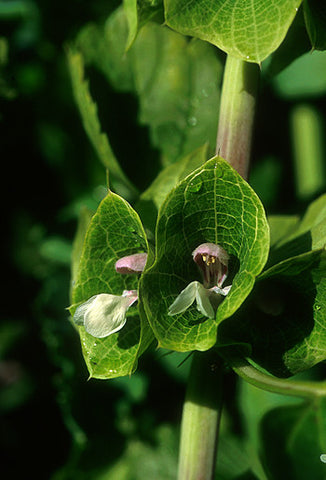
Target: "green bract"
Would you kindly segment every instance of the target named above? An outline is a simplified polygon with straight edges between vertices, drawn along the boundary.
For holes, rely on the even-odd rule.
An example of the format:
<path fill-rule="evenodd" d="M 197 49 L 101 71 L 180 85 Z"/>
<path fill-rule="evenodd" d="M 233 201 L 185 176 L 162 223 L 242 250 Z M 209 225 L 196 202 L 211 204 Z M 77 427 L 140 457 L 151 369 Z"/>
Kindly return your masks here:
<path fill-rule="evenodd" d="M 85 302 L 95 295 L 103 293 L 122 295 L 123 290 L 138 290 L 138 278 L 134 275 L 121 275 L 115 271 L 115 262 L 121 257 L 140 252 L 147 252 L 147 243 L 144 231 L 138 216 L 128 203 L 116 194 L 109 192 L 100 205 L 97 212 L 92 219 L 88 228 L 80 261 L 79 270 L 72 291 L 72 301 L 73 305 L 70 309 L 72 315 L 77 306 Z M 140 322 L 136 306 L 132 306 L 127 313 L 127 322 L 122 330 L 107 337 L 99 339 L 94 337 L 86 332 L 83 326 L 78 327 L 85 360 L 91 377 L 106 379 L 130 374 L 135 370 L 138 358 L 151 342 L 153 338 L 144 314 Z"/>
<path fill-rule="evenodd" d="M 230 325 L 226 325 L 221 333 L 224 341 L 245 342 L 251 345 L 253 360 L 265 369 L 278 376 L 288 376 L 308 369 L 326 359 L 326 195 L 323 195 L 312 203 L 301 220 L 296 217 L 270 217 L 272 245 L 271 252 L 267 267 L 258 278 L 256 293 L 241 316 Z"/>
<path fill-rule="evenodd" d="M 269 229 L 262 204 L 251 188 L 227 162 L 219 157 L 215 157 L 186 177 L 168 196 L 159 212 L 156 236 L 156 256 L 154 265 L 143 274 L 140 289 L 140 294 L 145 310 L 155 334 L 161 346 L 179 351 L 200 350 L 207 350 L 215 344 L 218 324 L 236 311 L 251 291 L 256 277 L 265 265 L 269 249 Z M 193 280 L 201 280 L 200 275 L 192 258 L 192 251 L 206 241 L 222 246 L 233 259 L 237 269 L 230 292 L 218 308 L 216 319 L 208 319 L 199 313 L 194 306 L 183 313 L 172 317 L 168 315 L 168 309 L 180 292 Z"/>
<path fill-rule="evenodd" d="M 252 62 L 259 63 L 276 50 L 283 40 L 294 18 L 302 0 L 235 0 L 231 1 L 225 0 L 165 0 L 165 12 L 167 24 L 178 32 L 205 40 L 215 45 L 230 55 Z"/>

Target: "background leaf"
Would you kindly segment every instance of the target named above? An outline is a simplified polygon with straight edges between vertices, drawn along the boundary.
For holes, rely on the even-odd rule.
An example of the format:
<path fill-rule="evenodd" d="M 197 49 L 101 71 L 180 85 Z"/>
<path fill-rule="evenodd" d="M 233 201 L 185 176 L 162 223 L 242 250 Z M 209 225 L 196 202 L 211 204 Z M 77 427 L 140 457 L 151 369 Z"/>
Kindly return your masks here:
<path fill-rule="evenodd" d="M 227 53 L 241 59 L 252 62 L 259 63 L 271 54 L 281 44 L 294 18 L 302 0 L 278 0 L 274 1 L 258 0 L 238 0 L 231 2 L 223 0 L 198 0 L 194 2 L 190 0 L 165 0 L 165 7 L 166 21 L 169 26 L 177 31 L 186 35 L 190 35 L 208 41 Z"/>
<path fill-rule="evenodd" d="M 264 418 L 262 423 L 261 432 L 264 459 L 273 478 L 281 480 L 306 480 L 308 471 L 313 478 L 320 479 L 325 478 L 325 465 L 321 460 L 321 456 L 326 450 L 326 404 L 324 398 L 318 398 L 314 401 L 296 406 L 286 406 L 271 410 Z"/>
<path fill-rule="evenodd" d="M 318 199 L 311 203 L 301 220 L 296 216 L 270 216 L 269 220 L 271 231 L 271 244 L 272 248 L 270 257 L 267 264 L 267 267 L 274 265 L 281 261 L 306 253 L 324 248 L 326 244 L 326 195 L 322 195 Z"/>
<path fill-rule="evenodd" d="M 252 357 L 255 362 L 275 375 L 288 376 L 307 369 L 326 359 L 326 254 L 325 250 L 326 238 L 325 232 L 326 224 L 326 196 L 322 195 L 310 205 L 301 220 L 295 216 L 270 218 L 272 245 L 271 253 L 266 268 L 258 278 L 257 288 L 246 308 L 227 325 L 222 326 L 221 333 L 222 338 L 250 344 L 252 348 Z"/>
<path fill-rule="evenodd" d="M 262 64 L 262 74 L 269 79 L 278 74 L 284 69 L 288 67 L 295 59 L 306 53 L 311 51 L 311 45 L 307 31 L 302 10 L 300 7 L 282 43 Z"/>
<path fill-rule="evenodd" d="M 88 227 L 92 217 L 91 211 L 85 207 L 81 209 L 78 221 L 77 229 L 74 240 L 72 248 L 71 269 L 71 288 L 76 283 L 78 275 L 80 259 L 82 254 L 84 242 Z"/>
<path fill-rule="evenodd" d="M 145 226 L 154 232 L 157 218 L 158 211 L 169 193 L 176 185 L 180 181 L 196 169 L 205 163 L 207 159 L 208 144 L 205 145 L 196 150 L 173 164 L 168 166 L 162 170 L 147 190 L 145 190 L 141 196 L 136 208 L 140 215 Z"/>
<path fill-rule="evenodd" d="M 262 276 L 252 297 L 239 314 L 221 326 L 220 335 L 224 342 L 244 342 L 250 345 L 252 350 L 250 357 L 260 366 L 276 376 L 289 376 L 308 369 L 326 359 L 326 257 L 324 249 L 302 254 L 280 262 L 266 271 Z"/>
<path fill-rule="evenodd" d="M 263 208 L 258 198 L 249 186 L 228 163 L 219 157 L 215 157 L 184 179 L 168 196 L 159 213 L 156 235 L 156 256 L 154 265 L 143 274 L 140 290 L 146 313 L 161 346 L 181 351 L 197 349 L 206 350 L 215 344 L 218 323 L 230 316 L 237 310 L 252 288 L 255 279 L 265 264 L 269 247 L 269 231 Z M 168 308 L 180 292 L 193 280 L 201 279 L 190 254 L 199 244 L 209 242 L 221 245 L 234 258 L 233 267 L 237 271 L 232 282 L 232 289 L 218 309 L 216 320 L 204 318 L 193 306 L 183 314 L 171 317 L 167 315 Z"/>
<path fill-rule="evenodd" d="M 243 432 L 245 439 L 244 444 L 248 452 L 252 457 L 252 464 L 255 465 L 255 471 L 259 474 L 262 468 L 261 463 L 261 445 L 262 441 L 261 436 L 261 422 L 263 418 L 269 411 L 274 410 L 279 407 L 302 404 L 302 399 L 296 397 L 278 394 L 269 392 L 256 387 L 239 377 L 237 387 L 239 394 L 239 406 L 243 420 Z"/>
<path fill-rule="evenodd" d="M 109 171 L 115 179 L 119 181 L 124 185 L 135 195 L 137 194 L 136 189 L 128 179 L 122 170 L 113 152 L 107 137 L 102 131 L 97 112 L 97 107 L 90 94 L 88 84 L 84 77 L 84 65 L 82 56 L 77 52 L 68 49 L 67 56 L 75 99 L 79 109 L 85 130 L 101 162 Z"/>
<path fill-rule="evenodd" d="M 131 47 L 136 37 L 139 30 L 150 20 L 156 19 L 162 24 L 164 20 L 163 15 L 163 5 L 162 0 L 123 0 L 124 9 L 128 23 L 128 29 L 129 31 L 126 46 L 127 51 Z"/>
<path fill-rule="evenodd" d="M 307 29 L 311 42 L 313 48 L 317 50 L 326 50 L 326 8 L 325 3 L 321 2 L 318 0 L 305 0 L 303 4 L 304 10 L 304 15 Z"/>
<path fill-rule="evenodd" d="M 125 49 L 128 32 L 127 21 L 123 10 L 119 9 L 109 17 L 103 29 L 92 24 L 83 29 L 77 38 L 76 46 L 82 53 L 88 66 L 93 66 L 104 75 L 112 87 L 121 92 L 130 92 L 137 96 L 139 104 L 139 120 L 141 124 L 149 126 L 152 145 L 162 153 L 162 163 L 167 165 L 188 154 L 208 141 L 213 153 L 215 148 L 217 125 L 217 114 L 219 106 L 219 84 L 222 74 L 222 64 L 212 46 L 197 40 L 190 41 L 166 27 L 151 23 L 146 24 L 139 33 L 133 45 L 126 54 Z"/>
<path fill-rule="evenodd" d="M 268 217 L 268 221 L 270 228 L 270 242 L 271 248 L 275 247 L 285 239 L 289 237 L 292 234 L 300 220 L 299 216 L 293 215 L 272 215 Z"/>
<path fill-rule="evenodd" d="M 278 94 L 283 97 L 288 99 L 307 98 L 313 98 L 326 93 L 326 52 L 316 51 L 312 52 L 308 52 L 295 59 L 292 63 L 287 65 L 281 73 L 275 77 L 273 84 Z"/>
<path fill-rule="evenodd" d="M 101 293 L 122 294 L 123 290 L 138 289 L 138 278 L 134 275 L 123 275 L 116 273 L 114 265 L 119 258 L 135 253 L 147 251 L 147 244 L 145 234 L 138 216 L 125 200 L 110 191 L 91 220 L 86 236 L 77 279 L 72 291 L 72 302 L 71 313 L 74 313 L 74 306 L 84 302 L 94 295 Z M 85 360 L 91 377 L 100 378 L 111 378 L 130 374 L 135 370 L 138 357 L 147 347 L 152 340 L 151 332 L 143 314 L 143 319 L 140 323 L 134 307 L 126 315 L 130 317 L 123 329 L 117 333 L 101 339 L 95 338 L 86 332 L 83 326 L 78 327 Z"/>

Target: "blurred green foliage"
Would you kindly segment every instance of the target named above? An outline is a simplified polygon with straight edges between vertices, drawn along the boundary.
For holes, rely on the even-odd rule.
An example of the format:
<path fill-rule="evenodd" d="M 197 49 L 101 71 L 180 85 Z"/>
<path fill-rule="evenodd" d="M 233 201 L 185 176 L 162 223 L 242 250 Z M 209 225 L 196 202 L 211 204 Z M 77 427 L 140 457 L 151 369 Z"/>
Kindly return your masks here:
<path fill-rule="evenodd" d="M 139 372 L 133 376 L 104 382 L 95 379 L 88 382 L 77 336 L 68 319 L 71 249 L 79 213 L 83 205 L 93 212 L 105 193 L 106 175 L 85 135 L 74 103 L 64 48 L 88 22 L 103 24 L 110 13 L 121 3 L 117 0 L 88 2 L 82 0 L 62 1 L 4 1 L 0 1 L 0 118 L 3 178 L 2 194 L 4 245 L 2 249 L 3 283 L 2 321 L 0 327 L 0 406 L 1 424 L 0 445 L 6 456 L 1 468 L 7 478 L 28 477 L 53 480 L 84 479 L 114 480 L 167 479 L 175 477 L 179 423 L 189 363 L 186 355 L 152 350 L 143 357 Z M 305 174 L 297 175 L 305 160 L 293 146 L 297 144 L 297 129 L 290 126 L 290 119 L 301 100 L 314 112 L 313 119 L 324 130 L 325 92 L 325 53 L 315 52 L 301 57 L 277 76 L 263 75 L 257 117 L 251 181 L 269 213 L 300 213 L 325 187 L 325 169 L 308 193 L 298 184 Z M 280 429 L 292 428 L 296 421 L 295 412 L 288 420 L 290 427 L 281 419 L 288 399 L 260 392 L 229 375 L 227 379 L 226 407 L 222 425 L 219 480 L 235 478 L 266 478 L 254 447 L 263 445 L 267 464 L 279 439 L 271 422 L 270 408 L 278 408 L 277 418 Z M 117 91 L 92 72 L 98 104 L 110 106 L 110 116 L 103 107 L 99 112 L 101 124 L 114 140 L 113 147 L 127 174 L 139 188 L 149 186 L 163 161 L 151 142 L 152 131 L 145 121 L 139 122 L 140 106 L 133 90 Z M 316 143 L 301 148 L 318 150 L 318 158 L 323 158 L 325 140 L 319 135 Z M 129 162 L 130 157 L 142 158 L 151 168 L 145 178 L 139 166 Z M 324 378 L 325 369 L 322 364 L 310 373 L 310 377 Z M 266 413 L 262 432 L 259 424 Z M 219 63 L 224 55 L 217 54 Z"/>

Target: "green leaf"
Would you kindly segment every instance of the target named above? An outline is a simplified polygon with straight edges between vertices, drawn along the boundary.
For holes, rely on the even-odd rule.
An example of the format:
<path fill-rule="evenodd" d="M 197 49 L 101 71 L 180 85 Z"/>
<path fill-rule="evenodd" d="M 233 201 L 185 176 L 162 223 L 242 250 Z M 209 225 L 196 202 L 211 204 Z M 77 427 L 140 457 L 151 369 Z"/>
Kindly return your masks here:
<path fill-rule="evenodd" d="M 241 314 L 228 325 L 222 325 L 221 337 L 224 342 L 234 343 L 243 342 L 251 345 L 251 352 L 250 356 L 257 364 L 271 373 L 278 376 L 289 376 L 308 369 L 326 359 L 326 254 L 324 249 L 312 251 L 284 260 L 266 270 L 261 276 L 251 300 Z"/>
<path fill-rule="evenodd" d="M 268 262 L 268 266 L 274 265 L 281 261 L 312 251 L 324 248 L 326 244 L 326 195 L 322 195 L 309 206 L 305 214 L 301 220 L 295 216 L 270 216 L 269 220 L 271 231 L 271 242 L 272 250 L 270 258 Z"/>
<path fill-rule="evenodd" d="M 143 26 L 149 21 L 158 18 L 162 24 L 163 22 L 163 9 L 162 0 L 123 0 L 124 9 L 128 24 L 129 30 L 126 48 L 128 50 L 132 45 L 136 37 L 139 30 Z"/>
<path fill-rule="evenodd" d="M 127 447 L 116 463 L 108 469 L 107 467 L 102 475 L 96 476 L 96 480 L 142 480 L 146 479 L 165 480 L 174 480 L 177 469 L 177 462 L 178 440 L 177 434 L 173 428 L 169 425 L 160 425 L 153 435 L 154 437 L 153 445 L 148 442 L 142 442 L 137 438 L 133 438 L 127 443 Z"/>
<path fill-rule="evenodd" d="M 297 14 L 288 31 L 284 40 L 278 48 L 278 49 L 274 51 L 268 59 L 262 63 L 262 75 L 269 80 L 291 64 L 297 58 L 306 53 L 311 51 L 311 44 L 307 32 L 303 16 L 302 9 L 299 9 L 298 14 Z"/>
<path fill-rule="evenodd" d="M 161 346 L 179 351 L 198 350 L 207 350 L 215 344 L 218 324 L 233 314 L 240 306 L 252 289 L 256 277 L 262 269 L 266 261 L 269 248 L 269 230 L 263 207 L 252 189 L 228 163 L 219 157 L 215 157 L 184 179 L 169 195 L 160 209 L 156 234 L 156 259 L 152 267 L 143 273 L 140 291 L 145 310 L 155 334 Z M 233 263 L 239 267 L 232 283 L 231 291 L 218 308 L 216 320 L 203 317 L 193 306 L 184 313 L 173 317 L 168 315 L 168 308 L 182 290 L 193 280 L 201 280 L 191 255 L 193 250 L 199 245 L 206 242 L 210 242 L 221 245 L 234 259 Z"/>
<path fill-rule="evenodd" d="M 104 29 L 91 24 L 81 31 L 75 45 L 82 51 L 87 65 L 93 66 L 104 74 L 110 84 L 118 91 L 135 93 L 139 101 L 139 122 L 144 125 L 148 125 L 150 129 L 151 144 L 162 152 L 164 165 L 167 165 L 188 154 L 206 142 L 215 149 L 219 100 L 219 85 L 222 74 L 222 65 L 212 46 L 200 41 L 191 41 L 165 27 L 152 23 L 147 23 L 141 30 L 129 51 L 125 53 L 128 31 L 127 21 L 123 9 L 118 9 L 107 21 Z"/>
<path fill-rule="evenodd" d="M 298 98 L 313 98 L 325 94 L 326 90 L 326 52 L 314 51 L 306 53 L 295 60 L 277 76 L 275 78 L 273 83 L 278 94 L 283 97 L 291 99 Z"/>
<path fill-rule="evenodd" d="M 258 462 L 254 457 L 252 452 L 247 448 L 242 438 L 240 439 L 238 435 L 233 435 L 229 433 L 223 433 L 223 431 L 219 437 L 218 454 L 218 470 L 219 474 L 218 479 L 225 480 L 266 480 L 265 474 L 257 476 L 251 471 L 255 469 L 254 461 Z"/>
<path fill-rule="evenodd" d="M 124 185 L 135 195 L 138 193 L 135 188 L 125 175 L 120 166 L 113 152 L 106 135 L 102 131 L 97 112 L 97 107 L 90 94 L 88 83 L 84 78 L 84 62 L 81 54 L 70 49 L 67 52 L 68 63 L 71 77 L 74 96 L 81 115 L 84 127 L 87 134 L 101 162 L 109 171 L 113 177 Z"/>
<path fill-rule="evenodd" d="M 267 267 L 258 278 L 257 291 L 247 309 L 229 328 L 224 328 L 221 334 L 225 339 L 251 344 L 253 360 L 273 374 L 287 376 L 303 371 L 326 359 L 326 195 L 322 195 L 311 204 L 301 220 L 296 217 L 270 217 L 272 248 Z"/>
<path fill-rule="evenodd" d="M 195 2 L 191 0 L 165 0 L 165 7 L 166 21 L 169 26 L 177 31 L 186 35 L 191 35 L 214 44 L 228 54 L 247 61 L 259 63 L 271 54 L 283 41 L 300 5 L 302 0 L 236 0 L 232 2 L 225 0 L 199 0 Z"/>
<path fill-rule="evenodd" d="M 140 200 L 137 205 L 137 211 L 139 212 L 143 222 L 146 227 L 153 231 L 155 228 L 158 211 L 168 194 L 176 185 L 180 181 L 197 168 L 205 163 L 207 159 L 208 144 L 205 145 L 171 165 L 162 170 L 147 190 L 141 195 Z"/>
<path fill-rule="evenodd" d="M 326 6 L 324 2 L 320 2 L 320 0 L 305 0 L 303 4 L 304 10 L 304 15 L 307 29 L 311 43 L 313 48 L 317 50 L 326 50 Z"/>
<path fill-rule="evenodd" d="M 73 244 L 72 251 L 71 269 L 72 285 L 74 285 L 77 279 L 79 268 L 80 258 L 81 258 L 84 242 L 88 227 L 92 217 L 91 211 L 85 207 L 83 207 L 80 212 L 78 221 L 77 232 L 76 232 Z"/>
<path fill-rule="evenodd" d="M 326 245 L 326 193 L 312 203 L 308 208 L 301 222 L 298 227 L 293 234 L 293 236 L 297 237 L 305 234 L 309 231 L 311 235 L 311 250 L 322 248 Z"/>
<path fill-rule="evenodd" d="M 122 275 L 115 272 L 115 262 L 121 257 L 135 253 L 147 251 L 147 243 L 144 231 L 138 216 L 128 203 L 116 194 L 109 192 L 100 205 L 89 225 L 80 262 L 77 278 L 72 291 L 72 299 L 73 305 L 70 310 L 73 315 L 76 306 L 86 301 L 94 295 L 102 293 L 121 295 L 124 290 L 138 289 L 138 278 L 134 275 Z M 85 360 L 91 377 L 106 379 L 131 374 L 136 368 L 138 358 L 151 342 L 153 338 L 144 314 L 140 322 L 136 307 L 132 307 L 127 314 L 128 319 L 126 324 L 120 331 L 105 338 L 99 339 L 87 334 L 83 326 L 78 326 Z"/>
<path fill-rule="evenodd" d="M 270 244 L 271 248 L 276 247 L 285 239 L 289 237 L 293 232 L 295 228 L 299 222 L 299 217 L 295 215 L 272 215 L 268 217 L 268 221 L 270 228 Z"/>
<path fill-rule="evenodd" d="M 281 317 L 284 324 L 274 341 L 278 338 L 280 350 L 285 347 L 282 356 L 286 369 L 292 374 L 305 370 L 326 359 L 326 255 L 325 250 L 316 250 L 285 261 L 270 269 L 265 275 L 275 278 L 284 279 L 286 283 L 290 281 L 295 286 L 290 288 L 290 295 L 287 299 L 288 305 Z M 278 321 L 271 331 L 277 331 L 280 326 Z"/>
<path fill-rule="evenodd" d="M 325 465 L 321 460 L 321 455 L 326 453 L 326 402 L 325 398 L 319 398 L 308 404 L 304 403 L 297 406 L 280 407 L 269 412 L 264 418 L 262 424 L 262 434 L 263 456 L 266 464 L 273 478 L 280 480 L 306 480 L 308 476 L 315 479 L 321 479 L 325 478 Z"/>
<path fill-rule="evenodd" d="M 134 82 L 130 55 L 125 51 L 128 37 L 128 25 L 124 10 L 121 8 L 113 12 L 108 18 L 103 27 L 92 23 L 85 26 L 79 33 L 76 39 L 75 44 L 77 50 L 82 52 L 86 66 L 93 66 L 100 71 L 117 91 L 130 91 L 134 89 Z"/>
<path fill-rule="evenodd" d="M 239 384 L 237 390 L 239 393 L 239 403 L 240 413 L 243 419 L 243 424 L 244 434 L 247 441 L 247 448 L 256 459 L 258 469 L 261 468 L 259 464 L 258 453 L 261 449 L 260 424 L 263 417 L 265 415 L 271 410 L 281 406 L 296 405 L 302 403 L 302 399 L 296 397 L 272 393 L 252 385 L 248 382 L 238 377 Z"/>

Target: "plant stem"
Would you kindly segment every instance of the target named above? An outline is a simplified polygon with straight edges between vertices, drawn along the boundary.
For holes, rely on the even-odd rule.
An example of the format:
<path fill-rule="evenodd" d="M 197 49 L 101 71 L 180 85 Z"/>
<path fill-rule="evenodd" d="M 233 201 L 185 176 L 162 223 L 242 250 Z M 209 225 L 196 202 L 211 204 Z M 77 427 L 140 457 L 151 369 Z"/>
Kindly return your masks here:
<path fill-rule="evenodd" d="M 301 104 L 296 106 L 292 110 L 290 120 L 295 167 L 296 185 L 297 193 L 300 199 L 305 200 L 310 197 L 323 190 L 325 186 L 324 149 L 324 132 L 322 119 L 319 113 L 314 106 L 307 104 Z"/>
<path fill-rule="evenodd" d="M 220 109 L 216 151 L 235 168 L 244 179 L 248 178 L 250 156 L 252 135 L 254 120 L 257 90 L 259 78 L 259 68 L 257 64 L 249 63 L 228 55 L 225 66 Z"/>
<path fill-rule="evenodd" d="M 250 364 L 245 359 L 239 358 L 225 357 L 230 366 L 238 375 L 249 383 L 261 389 L 271 392 L 291 396 L 295 396 L 310 399 L 314 399 L 318 397 L 326 397 L 326 382 L 303 381 L 299 381 L 277 378 L 262 372 Z"/>
<path fill-rule="evenodd" d="M 213 352 L 209 351 L 203 353 L 199 352 L 195 352 L 192 364 L 183 412 L 181 434 L 178 480 L 212 480 L 214 477 L 217 447 L 217 442 L 222 406 L 222 394 L 223 364 L 220 358 Z"/>
<path fill-rule="evenodd" d="M 216 362 L 216 354 L 212 352 L 199 353 L 197 351 L 194 355 L 183 413 L 181 433 L 180 454 L 178 480 L 212 480 L 214 476 L 217 448 L 217 442 L 222 406 L 222 390 L 223 364 L 220 358 Z M 224 74 L 217 141 L 217 152 L 222 156 L 246 179 L 248 175 L 251 142 L 255 108 L 256 95 L 259 75 L 259 69 L 257 65 L 247 63 L 228 55 Z M 216 367 L 214 371 L 210 368 L 213 364 Z"/>

